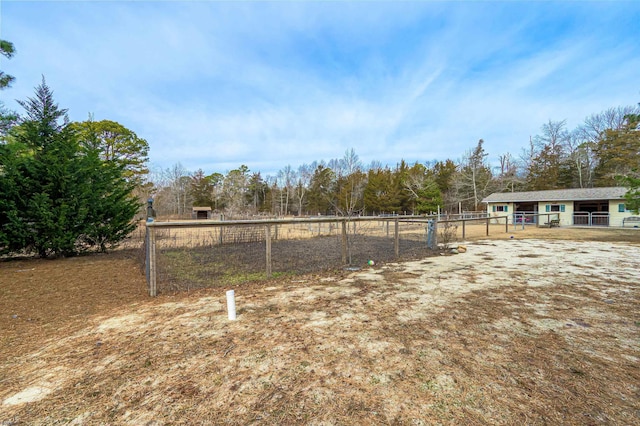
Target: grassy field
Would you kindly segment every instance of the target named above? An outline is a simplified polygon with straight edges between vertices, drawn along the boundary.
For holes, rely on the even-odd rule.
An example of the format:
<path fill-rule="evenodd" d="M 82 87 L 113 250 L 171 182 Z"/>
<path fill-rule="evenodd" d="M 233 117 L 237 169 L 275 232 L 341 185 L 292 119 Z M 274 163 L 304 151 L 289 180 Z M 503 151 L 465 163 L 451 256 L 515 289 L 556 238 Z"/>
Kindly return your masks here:
<path fill-rule="evenodd" d="M 288 276 L 235 287 L 239 320 L 227 321 L 224 287 L 147 298 L 144 278 L 133 251 L 66 259 L 5 261 L 0 266 L 0 424 L 578 424 L 637 424 L 640 419 L 640 283 L 640 234 L 639 230 L 549 229 L 528 228 L 524 231 L 470 237 L 465 254 L 428 257 L 404 263 L 388 263 L 354 272 Z"/>

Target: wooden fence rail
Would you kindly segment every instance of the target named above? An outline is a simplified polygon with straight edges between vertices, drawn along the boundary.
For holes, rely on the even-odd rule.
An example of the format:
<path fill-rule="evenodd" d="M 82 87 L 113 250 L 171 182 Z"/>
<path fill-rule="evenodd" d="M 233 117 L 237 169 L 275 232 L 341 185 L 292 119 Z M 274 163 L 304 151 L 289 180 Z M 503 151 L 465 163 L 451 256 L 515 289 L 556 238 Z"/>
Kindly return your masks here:
<path fill-rule="evenodd" d="M 351 262 L 350 237 L 359 232 L 366 233 L 375 228 L 375 237 L 393 238 L 393 256 L 399 258 L 401 251 L 401 240 L 411 233 L 414 243 L 418 237 L 426 248 L 428 223 L 433 223 L 436 236 L 439 225 L 462 223 L 462 239 L 466 238 L 467 222 L 476 223 L 486 223 L 486 233 L 488 237 L 491 221 L 505 221 L 505 232 L 508 232 L 509 221 L 507 216 L 476 218 L 462 218 L 437 222 L 436 216 L 375 216 L 373 217 L 326 217 L 295 219 L 241 220 L 226 221 L 212 220 L 196 220 L 165 222 L 150 221 L 146 225 L 146 240 L 145 261 L 147 272 L 149 294 L 155 297 L 158 293 L 158 250 L 165 242 L 167 230 L 189 232 L 188 230 L 200 230 L 204 228 L 219 228 L 218 234 L 208 235 L 207 244 L 213 244 L 219 247 L 224 243 L 233 244 L 243 241 L 242 238 L 248 238 L 253 242 L 263 243 L 264 274 L 269 278 L 273 274 L 273 258 L 272 247 L 274 242 L 287 237 L 279 234 L 279 228 L 295 225 L 302 225 L 310 231 L 317 229 L 319 234 L 323 224 L 329 224 L 329 228 L 340 240 L 340 258 L 344 266 Z M 225 236 L 225 228 L 234 230 L 241 238 Z M 393 233 L 389 228 L 393 223 Z M 413 226 L 418 223 L 420 227 Z"/>

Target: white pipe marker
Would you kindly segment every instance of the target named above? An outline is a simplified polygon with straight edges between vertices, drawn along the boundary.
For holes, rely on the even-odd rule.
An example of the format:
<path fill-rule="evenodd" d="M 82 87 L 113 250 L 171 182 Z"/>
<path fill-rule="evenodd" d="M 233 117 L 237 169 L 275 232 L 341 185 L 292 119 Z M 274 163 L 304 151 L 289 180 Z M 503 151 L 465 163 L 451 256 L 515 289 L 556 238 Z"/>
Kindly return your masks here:
<path fill-rule="evenodd" d="M 235 298 L 235 294 L 234 290 L 228 290 L 226 293 L 228 312 L 228 319 L 231 320 L 236 320 L 236 313 Z"/>

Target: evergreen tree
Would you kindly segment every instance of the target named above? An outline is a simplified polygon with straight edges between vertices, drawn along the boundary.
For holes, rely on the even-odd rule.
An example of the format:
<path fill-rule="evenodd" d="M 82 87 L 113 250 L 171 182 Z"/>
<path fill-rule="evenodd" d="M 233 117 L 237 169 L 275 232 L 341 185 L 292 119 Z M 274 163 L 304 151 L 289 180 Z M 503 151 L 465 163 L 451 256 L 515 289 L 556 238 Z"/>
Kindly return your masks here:
<path fill-rule="evenodd" d="M 332 189 L 333 182 L 335 178 L 335 174 L 333 170 L 320 163 L 316 168 L 311 178 L 309 195 L 308 198 L 308 208 L 311 214 L 331 214 L 336 212 L 333 208 L 335 196 L 334 195 Z"/>
<path fill-rule="evenodd" d="M 631 176 L 627 176 L 621 179 L 621 181 L 628 189 L 628 191 L 625 195 L 626 204 L 626 208 L 633 211 L 636 215 L 640 213 L 640 178 Z"/>
<path fill-rule="evenodd" d="M 205 176 L 202 169 L 198 169 L 191 177 L 191 184 L 190 182 L 189 192 L 193 201 L 193 206 L 206 207 L 213 207 L 212 192 L 213 194 L 213 186 L 209 177 Z"/>
<path fill-rule="evenodd" d="M 387 167 L 368 170 L 367 184 L 363 194 L 364 202 L 367 212 L 375 213 L 391 213 L 399 211 L 399 206 L 393 186 L 393 176 L 391 170 Z"/>
<path fill-rule="evenodd" d="M 0 100 L 0 142 L 6 136 L 10 128 L 16 124 L 18 117 L 16 113 L 5 108 L 4 103 Z M 14 55 L 14 48 L 12 43 L 5 40 L 0 40 L 0 55 L 10 58 Z M 0 90 L 8 88 L 14 79 L 14 77 L 5 73 L 0 70 Z"/>
<path fill-rule="evenodd" d="M 138 208 L 138 204 L 132 196 L 133 187 L 123 178 L 123 167 L 117 164 L 101 161 L 98 150 L 81 147 L 75 134 L 68 125 L 66 110 L 60 109 L 53 99 L 53 94 L 43 79 L 42 84 L 36 88 L 36 96 L 20 103 L 27 115 L 13 131 L 10 140 L 0 151 L 0 173 L 4 195 L 0 208 L 2 223 L 0 230 L 0 252 L 11 253 L 23 251 L 36 253 L 43 257 L 62 255 L 70 255 L 93 248 L 104 250 L 122 240 L 136 226 L 131 221 Z"/>
<path fill-rule="evenodd" d="M 443 201 L 441 192 L 435 180 L 434 173 L 423 165 L 416 163 L 409 169 L 404 178 L 404 189 L 410 195 L 412 203 L 410 209 L 413 214 L 418 214 L 436 212 L 439 206 L 443 206 Z"/>
<path fill-rule="evenodd" d="M 4 56 L 7 58 L 11 58 L 15 53 L 15 49 L 13 43 L 9 42 L 10 41 L 0 39 L 0 55 Z M 16 78 L 0 70 L 0 89 L 2 89 L 10 86 L 15 79 Z"/>
<path fill-rule="evenodd" d="M 77 241 L 83 244 L 75 249 L 82 250 L 94 247 L 103 253 L 109 248 L 116 245 L 125 238 L 135 229 L 136 225 L 132 220 L 141 207 L 138 199 L 133 194 L 136 187 L 136 182 L 129 179 L 126 167 L 122 164 L 102 160 L 100 150 L 92 149 L 86 149 L 83 153 L 83 159 L 78 176 L 86 182 L 86 187 L 90 190 L 85 202 L 88 213 L 84 228 Z"/>
<path fill-rule="evenodd" d="M 402 214 L 414 211 L 414 197 L 410 190 L 410 169 L 403 158 L 396 167 L 396 168 L 393 174 L 393 189 L 394 197 L 397 202 L 397 211 Z"/>
<path fill-rule="evenodd" d="M 247 194 L 247 203 L 252 209 L 254 214 L 262 211 L 265 201 L 267 198 L 268 189 L 268 185 L 264 182 L 259 171 L 251 174 L 248 183 Z"/>
<path fill-rule="evenodd" d="M 18 115 L 14 112 L 9 110 L 10 109 L 5 108 L 4 104 L 0 101 L 0 142 L 6 136 L 11 128 L 17 123 L 18 119 Z"/>
<path fill-rule="evenodd" d="M 603 138 L 597 144 L 595 151 L 598 159 L 598 163 L 595 169 L 596 186 L 613 186 L 617 184 L 617 177 L 631 175 L 633 170 L 640 170 L 640 131 L 637 130 L 640 125 L 640 115 L 636 114 L 631 114 L 626 117 L 626 121 L 622 128 L 617 130 L 610 129 L 605 132 Z"/>
<path fill-rule="evenodd" d="M 22 212 L 26 210 L 27 181 L 23 179 L 25 164 L 24 157 L 31 154 L 26 147 L 18 143 L 0 144 L 0 188 L 2 188 L 2 196 L 0 196 L 0 254 L 19 251 L 26 247 L 30 241 L 27 224 L 23 219 Z"/>
<path fill-rule="evenodd" d="M 566 121 L 554 121 L 550 120 L 542 126 L 542 134 L 535 137 L 532 152 L 533 155 L 532 160 L 527 166 L 527 186 L 529 190 L 545 190 L 572 187 L 573 177 L 572 162 L 565 152 L 570 140 L 570 135 L 566 128 Z"/>

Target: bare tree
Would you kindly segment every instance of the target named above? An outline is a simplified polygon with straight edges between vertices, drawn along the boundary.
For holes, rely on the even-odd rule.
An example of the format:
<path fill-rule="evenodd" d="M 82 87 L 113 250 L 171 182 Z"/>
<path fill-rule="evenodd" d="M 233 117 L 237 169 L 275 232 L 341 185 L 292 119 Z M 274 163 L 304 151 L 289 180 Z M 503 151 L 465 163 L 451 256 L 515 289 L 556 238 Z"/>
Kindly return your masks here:
<path fill-rule="evenodd" d="M 640 113 L 640 107 L 636 106 L 614 107 L 597 114 L 593 114 L 586 118 L 584 122 L 578 129 L 581 138 L 585 141 L 596 143 L 603 138 L 607 130 L 621 130 L 624 126 L 626 122 L 626 118 L 630 115 Z"/>
<path fill-rule="evenodd" d="M 549 120 L 548 122 L 542 125 L 542 134 L 534 136 L 534 142 L 540 150 L 546 146 L 549 147 L 550 151 L 559 158 L 563 156 L 569 137 L 569 133 L 566 128 L 566 120 L 556 121 Z"/>
<path fill-rule="evenodd" d="M 309 189 L 309 188 L 315 167 L 305 164 L 304 164 L 299 167 L 296 175 L 297 181 L 295 188 L 295 192 L 298 209 L 298 216 L 301 216 L 304 204 L 304 199 Z"/>
<path fill-rule="evenodd" d="M 458 168 L 459 171 L 454 180 L 454 186 L 459 200 L 464 203 L 473 207 L 474 211 L 478 211 L 481 200 L 492 190 L 492 174 L 486 159 L 488 155 L 483 148 L 484 141 L 481 138 L 475 148 L 467 152 L 463 158 Z"/>
<path fill-rule="evenodd" d="M 597 114 L 593 114 L 586 118 L 583 124 L 577 127 L 572 133 L 570 137 L 569 149 L 570 149 L 569 155 L 576 170 L 578 183 L 579 187 L 593 187 L 595 178 L 595 170 L 598 165 L 597 146 L 599 142 L 606 138 L 608 130 L 619 131 L 623 129 L 627 122 L 627 117 L 640 113 L 640 106 L 620 106 L 618 107 L 610 108 Z"/>
<path fill-rule="evenodd" d="M 179 216 L 183 216 L 186 210 L 188 193 L 190 181 L 190 173 L 183 167 L 181 163 L 177 163 L 165 170 L 165 180 L 168 184 L 171 199 L 172 213 Z"/>
<path fill-rule="evenodd" d="M 268 175 L 265 180 L 266 183 L 270 191 L 269 191 L 271 199 L 271 213 L 275 215 L 280 214 L 282 208 L 280 204 L 281 199 L 280 192 L 281 192 L 278 184 L 278 180 L 277 176 Z"/>
<path fill-rule="evenodd" d="M 296 173 L 294 169 L 289 165 L 288 165 L 278 172 L 278 180 L 280 191 L 280 215 L 285 215 L 289 214 L 289 200 L 293 195 L 294 191 L 294 187 L 296 179 Z"/>
<path fill-rule="evenodd" d="M 593 186 L 594 170 L 596 163 L 596 156 L 594 150 L 595 143 L 585 138 L 586 135 L 582 129 L 579 128 L 571 132 L 567 140 L 567 153 L 575 173 L 576 183 L 579 188 L 587 188 Z"/>
<path fill-rule="evenodd" d="M 529 142 L 526 147 L 522 148 L 520 156 L 520 163 L 524 170 L 528 172 L 532 166 L 538 153 L 536 146 L 533 141 L 533 139 L 530 135 Z"/>
<path fill-rule="evenodd" d="M 336 193 L 338 196 L 335 208 L 338 213 L 345 216 L 352 217 L 360 213 L 364 208 L 363 196 L 367 181 L 367 175 L 363 172 L 361 163 L 358 156 L 353 148 L 346 151 L 344 157 L 333 164 L 337 164 L 337 170 L 334 170 L 336 174 Z"/>
<path fill-rule="evenodd" d="M 530 190 L 541 190 L 561 188 L 571 186 L 573 179 L 570 174 L 569 166 L 567 166 L 569 133 L 566 129 L 566 120 L 556 121 L 550 120 L 541 127 L 542 133 L 533 137 L 533 142 L 536 152 L 533 159 L 527 168 L 527 182 Z"/>
<path fill-rule="evenodd" d="M 513 192 L 521 185 L 524 183 L 524 180 L 519 172 L 519 167 L 518 162 L 510 153 L 506 153 L 499 156 L 499 165 L 495 182 L 497 186 L 495 189 L 499 191 L 507 190 Z"/>

